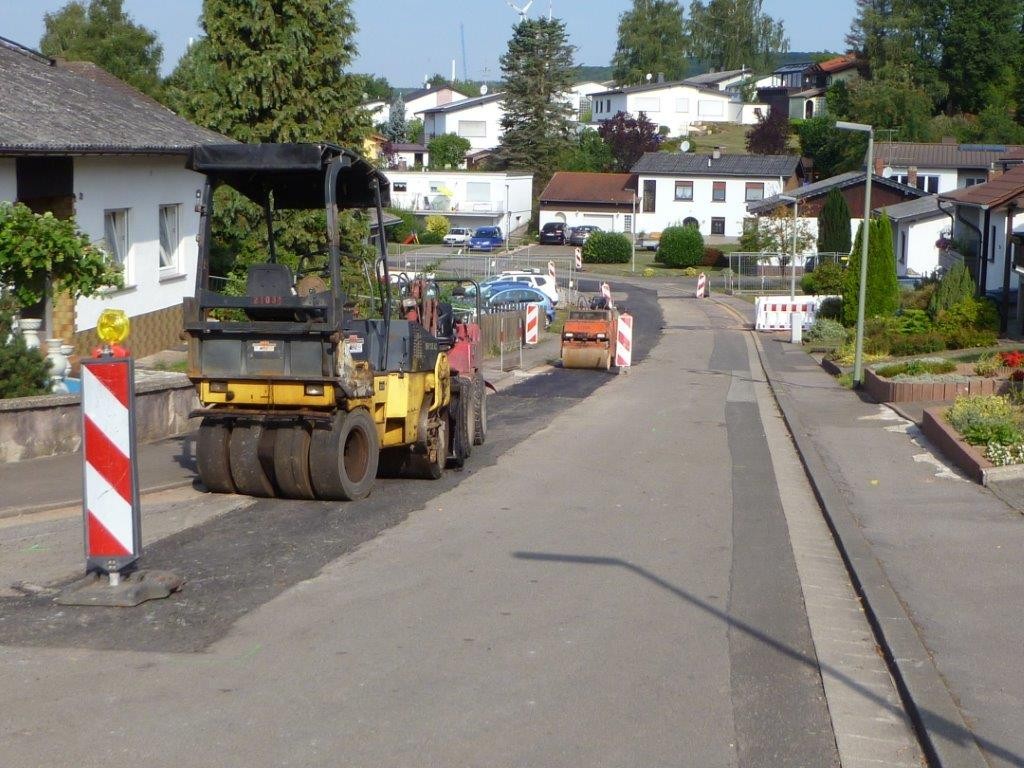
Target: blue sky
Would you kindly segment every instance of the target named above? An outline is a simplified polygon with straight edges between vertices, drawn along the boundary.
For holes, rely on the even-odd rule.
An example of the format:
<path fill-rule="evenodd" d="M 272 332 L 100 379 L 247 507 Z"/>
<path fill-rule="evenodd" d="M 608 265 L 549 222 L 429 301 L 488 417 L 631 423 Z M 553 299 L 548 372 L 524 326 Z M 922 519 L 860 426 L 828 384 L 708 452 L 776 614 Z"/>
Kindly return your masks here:
<path fill-rule="evenodd" d="M 410 0 L 353 0 L 353 9 L 359 28 L 358 40 L 359 56 L 352 70 L 385 76 L 395 86 L 417 86 L 430 73 L 450 74 L 452 58 L 456 60 L 457 76 L 463 77 L 460 24 L 464 27 L 469 78 L 499 78 L 498 58 L 505 49 L 517 15 L 503 0 L 438 0 L 414 2 Z M 793 50 L 841 50 L 854 10 L 855 0 L 764 0 L 764 12 L 783 20 Z M 576 62 L 587 65 L 607 65 L 614 51 L 618 16 L 633 5 L 629 0 L 550 0 L 554 15 L 565 20 L 571 41 L 577 47 Z M 202 0 L 125 0 L 125 7 L 136 22 L 156 31 L 164 47 L 164 73 L 169 72 L 185 49 L 189 38 L 200 35 L 198 21 Z M 67 0 L 0 0 L 0 35 L 34 48 L 42 35 L 44 13 L 62 8 Z M 529 15 L 547 14 L 549 0 L 534 0 Z"/>

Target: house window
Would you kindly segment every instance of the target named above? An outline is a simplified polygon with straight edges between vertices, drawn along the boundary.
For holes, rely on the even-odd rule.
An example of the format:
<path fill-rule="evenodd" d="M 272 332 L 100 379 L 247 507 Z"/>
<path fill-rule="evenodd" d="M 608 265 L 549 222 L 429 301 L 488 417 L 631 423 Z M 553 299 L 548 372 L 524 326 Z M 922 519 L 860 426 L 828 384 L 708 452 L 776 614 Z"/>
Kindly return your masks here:
<path fill-rule="evenodd" d="M 180 205 L 176 204 L 159 206 L 159 229 L 160 267 L 161 273 L 177 273 L 179 269 L 179 246 L 180 242 L 179 227 Z"/>
<path fill-rule="evenodd" d="M 725 235 L 725 217 L 711 217 L 711 235 Z"/>
<path fill-rule="evenodd" d="M 939 175 L 918 175 L 914 186 L 919 189 L 934 194 L 938 193 L 939 179 Z M 910 177 L 906 174 L 896 176 L 897 181 L 902 184 L 910 186 Z"/>
<path fill-rule="evenodd" d="M 966 177 L 964 186 L 967 187 L 973 186 L 979 184 L 985 183 L 986 180 L 985 177 Z"/>
<path fill-rule="evenodd" d="M 104 238 L 103 245 L 104 249 L 121 269 L 124 275 L 126 285 L 131 283 L 128 260 L 128 209 L 117 209 L 104 211 Z"/>
<path fill-rule="evenodd" d="M 466 187 L 466 198 L 467 202 L 490 202 L 491 198 L 490 188 L 491 186 L 489 182 L 467 182 Z"/>
<path fill-rule="evenodd" d="M 688 181 L 675 181 L 675 200 L 680 201 L 693 201 L 693 180 Z"/>
<path fill-rule="evenodd" d="M 486 121 L 477 121 L 459 120 L 457 133 L 460 137 L 469 138 L 475 138 L 486 137 Z"/>
<path fill-rule="evenodd" d="M 722 181 L 713 181 L 712 201 L 721 202 L 726 201 L 726 182 Z"/>
<path fill-rule="evenodd" d="M 689 98 L 680 98 L 676 100 L 676 113 L 689 113 Z"/>
<path fill-rule="evenodd" d="M 764 198 L 764 182 L 747 182 L 745 186 L 745 201 L 758 201 Z"/>
<path fill-rule="evenodd" d="M 643 185 L 643 194 L 642 211 L 646 213 L 655 212 L 656 180 L 644 180 Z"/>
<path fill-rule="evenodd" d="M 624 230 L 625 233 L 633 233 L 633 218 L 632 214 L 625 214 L 623 218 Z"/>
<path fill-rule="evenodd" d="M 392 192 L 407 192 L 407 182 L 394 182 L 392 185 Z"/>

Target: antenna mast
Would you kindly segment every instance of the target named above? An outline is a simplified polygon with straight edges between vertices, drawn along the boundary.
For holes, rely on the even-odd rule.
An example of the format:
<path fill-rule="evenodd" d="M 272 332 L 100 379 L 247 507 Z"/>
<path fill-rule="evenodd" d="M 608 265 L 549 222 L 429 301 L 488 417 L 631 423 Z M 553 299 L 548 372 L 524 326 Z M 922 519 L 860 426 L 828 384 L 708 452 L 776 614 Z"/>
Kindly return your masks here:
<path fill-rule="evenodd" d="M 464 81 L 469 81 L 469 76 L 467 62 L 464 29 L 464 24 L 460 21 L 460 27 L 461 49 Z"/>

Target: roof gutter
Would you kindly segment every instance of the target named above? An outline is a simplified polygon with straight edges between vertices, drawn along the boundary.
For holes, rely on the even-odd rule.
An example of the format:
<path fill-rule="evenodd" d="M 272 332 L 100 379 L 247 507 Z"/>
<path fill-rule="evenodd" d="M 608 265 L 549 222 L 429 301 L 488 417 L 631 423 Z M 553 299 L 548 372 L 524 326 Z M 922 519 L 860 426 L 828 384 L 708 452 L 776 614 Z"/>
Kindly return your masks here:
<path fill-rule="evenodd" d="M 982 252 L 984 242 L 984 236 L 981 230 L 978 226 L 962 217 L 958 212 L 954 213 L 942 207 L 942 202 L 951 202 L 954 206 L 962 204 L 988 211 L 983 206 L 944 199 L 940 197 L 937 200 L 937 205 L 940 211 L 951 217 L 951 237 L 957 221 L 976 232 L 978 247 L 978 255 L 979 259 L 986 257 Z M 979 268 L 981 264 L 979 261 Z"/>

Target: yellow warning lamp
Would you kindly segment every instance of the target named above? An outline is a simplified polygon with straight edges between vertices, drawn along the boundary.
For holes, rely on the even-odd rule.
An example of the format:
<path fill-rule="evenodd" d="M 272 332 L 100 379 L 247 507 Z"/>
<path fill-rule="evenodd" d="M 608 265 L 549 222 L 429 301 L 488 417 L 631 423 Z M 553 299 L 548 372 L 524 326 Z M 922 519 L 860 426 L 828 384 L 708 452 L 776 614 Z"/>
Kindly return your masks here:
<path fill-rule="evenodd" d="M 106 347 L 122 343 L 129 335 L 130 323 L 127 314 L 122 310 L 109 308 L 102 311 L 97 322 L 97 334 Z"/>

